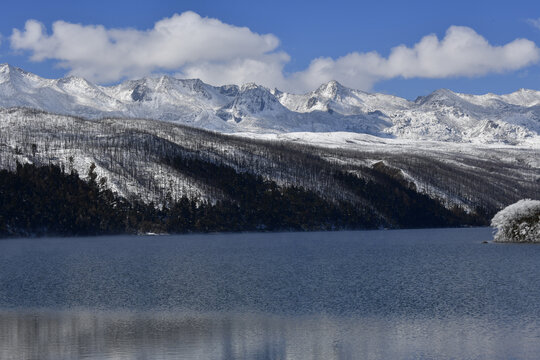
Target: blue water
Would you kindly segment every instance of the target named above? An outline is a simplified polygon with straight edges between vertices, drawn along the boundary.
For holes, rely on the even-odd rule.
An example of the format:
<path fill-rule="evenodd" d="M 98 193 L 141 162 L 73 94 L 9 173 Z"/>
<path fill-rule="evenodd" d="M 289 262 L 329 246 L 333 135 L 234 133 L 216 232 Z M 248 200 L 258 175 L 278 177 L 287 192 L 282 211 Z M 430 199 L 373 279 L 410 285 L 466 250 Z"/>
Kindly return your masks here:
<path fill-rule="evenodd" d="M 191 359 L 535 359 L 540 357 L 540 245 L 481 244 L 492 237 L 491 228 L 462 229 L 299 233 L 80 238 L 18 239 L 0 241 L 0 359 Z"/>

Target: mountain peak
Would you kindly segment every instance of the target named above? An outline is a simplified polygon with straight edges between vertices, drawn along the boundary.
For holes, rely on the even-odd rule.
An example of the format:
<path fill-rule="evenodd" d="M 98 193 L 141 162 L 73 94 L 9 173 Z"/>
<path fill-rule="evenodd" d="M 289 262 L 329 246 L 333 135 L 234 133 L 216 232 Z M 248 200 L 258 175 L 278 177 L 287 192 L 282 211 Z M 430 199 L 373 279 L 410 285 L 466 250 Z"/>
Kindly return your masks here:
<path fill-rule="evenodd" d="M 441 88 L 436 90 L 435 89 L 434 93 L 441 94 L 450 94 L 455 95 L 456 93 L 449 89 L 445 88 Z"/>
<path fill-rule="evenodd" d="M 40 77 L 32 73 L 26 71 L 18 67 L 11 65 L 8 63 L 3 63 L 1 64 L 0 65 L 0 72 L 15 72 L 17 73 L 31 75 L 35 77 Z"/>
<path fill-rule="evenodd" d="M 341 87 L 343 87 L 343 85 L 336 80 L 331 80 L 326 83 L 321 85 L 324 86 Z"/>
<path fill-rule="evenodd" d="M 434 91 L 425 97 L 430 97 L 435 96 L 439 97 L 448 96 L 455 96 L 456 94 L 456 93 L 446 88 L 441 88 Z"/>
<path fill-rule="evenodd" d="M 17 70 L 21 70 L 22 72 L 22 69 L 18 68 L 13 66 L 8 63 L 4 63 L 0 64 L 0 71 Z"/>
<path fill-rule="evenodd" d="M 348 89 L 345 87 L 337 81 L 336 80 L 332 80 L 328 82 L 321 85 L 315 92 L 322 96 L 329 98 L 334 98 L 339 94 Z"/>
<path fill-rule="evenodd" d="M 6 82 L 10 73 L 10 68 L 11 68 L 9 64 L 0 64 L 0 83 Z"/>
<path fill-rule="evenodd" d="M 55 80 L 43 78 L 7 64 L 0 64 L 0 107 L 30 107 L 54 113 L 75 115 L 88 118 L 115 117 L 135 117 L 177 122 L 219 131 L 289 132 L 302 131 L 346 131 L 373 134 L 385 134 L 411 139 L 429 139 L 437 141 L 474 141 L 519 143 L 540 134 L 537 120 L 540 115 L 540 91 L 521 89 L 512 94 L 480 96 L 456 93 L 448 89 L 439 89 L 413 102 L 400 98 L 382 94 L 370 94 L 346 87 L 334 80 L 321 85 L 318 89 L 304 94 L 291 94 L 252 83 L 216 87 L 205 83 L 199 79 L 180 79 L 165 75 L 126 81 L 112 86 L 98 86 L 82 78 L 71 77 Z M 485 123 L 498 125 L 486 128 Z"/>
<path fill-rule="evenodd" d="M 18 69 L 12 66 L 7 63 L 2 63 L 4 64 L 0 64 L 0 74 L 8 74 L 12 72 L 21 69 Z"/>
<path fill-rule="evenodd" d="M 14 75 L 19 76 L 25 74 L 30 74 L 19 68 L 13 66 L 6 63 L 3 64 L 0 64 L 0 83 L 8 82 L 9 81 L 13 81 L 13 77 Z"/>
<path fill-rule="evenodd" d="M 57 80 L 58 83 L 80 83 L 90 85 L 92 85 L 89 81 L 82 77 L 76 76 L 68 76 Z"/>
<path fill-rule="evenodd" d="M 535 94 L 539 91 L 525 88 L 521 88 L 517 90 L 516 93 L 525 94 Z"/>
<path fill-rule="evenodd" d="M 249 82 L 242 85 L 240 90 L 242 91 L 246 91 L 256 89 L 258 89 L 262 87 L 253 82 Z"/>
<path fill-rule="evenodd" d="M 264 112 L 278 112 L 286 110 L 276 97 L 272 94 L 270 90 L 263 86 L 258 85 L 254 83 L 247 83 L 242 86 L 233 101 L 222 107 L 217 113 L 218 116 L 224 120 L 234 119 L 238 123 L 245 117 L 251 116 Z"/>
<path fill-rule="evenodd" d="M 441 88 L 434 91 L 428 95 L 424 96 L 419 96 L 414 102 L 420 105 L 423 105 L 427 103 L 433 103 L 437 102 L 438 103 L 450 101 L 453 102 L 461 100 L 458 95 L 458 94 L 450 90 L 445 88 Z"/>

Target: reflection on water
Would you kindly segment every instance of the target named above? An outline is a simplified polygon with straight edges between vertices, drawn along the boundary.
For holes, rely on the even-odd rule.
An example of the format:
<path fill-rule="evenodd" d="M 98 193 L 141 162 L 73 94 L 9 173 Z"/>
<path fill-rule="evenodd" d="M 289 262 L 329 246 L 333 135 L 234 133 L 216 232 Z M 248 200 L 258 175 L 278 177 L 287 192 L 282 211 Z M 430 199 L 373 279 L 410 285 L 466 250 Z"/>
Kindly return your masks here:
<path fill-rule="evenodd" d="M 505 359 L 537 359 L 540 352 L 540 245 L 480 244 L 492 237 L 490 229 L 434 229 L 428 230 L 317 233 L 235 234 L 150 237 L 122 237 L 0 240 L 0 360 L 129 359 Z"/>
<path fill-rule="evenodd" d="M 518 322 L 506 324 L 507 328 L 482 320 L 461 319 L 349 318 L 322 315 L 287 317 L 258 314 L 194 314 L 66 311 L 60 312 L 32 312 L 9 311 L 0 313 L 0 358 L 4 360 L 35 359 L 57 360 L 64 359 L 310 359 L 503 359 L 511 358 L 534 359 L 540 352 L 540 333 L 537 325 Z"/>

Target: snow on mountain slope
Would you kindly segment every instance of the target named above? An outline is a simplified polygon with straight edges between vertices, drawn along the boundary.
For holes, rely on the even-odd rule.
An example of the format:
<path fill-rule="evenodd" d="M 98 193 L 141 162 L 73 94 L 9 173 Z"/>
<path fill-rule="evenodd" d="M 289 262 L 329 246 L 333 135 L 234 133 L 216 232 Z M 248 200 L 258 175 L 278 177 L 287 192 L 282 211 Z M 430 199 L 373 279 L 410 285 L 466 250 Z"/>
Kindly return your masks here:
<path fill-rule="evenodd" d="M 345 87 L 336 81 L 332 81 L 323 84 L 317 89 L 307 94 L 300 95 L 283 93 L 276 90 L 274 92 L 281 102 L 285 106 L 292 111 L 305 113 L 315 111 L 337 112 L 343 115 L 356 115 L 379 111 L 385 112 L 408 108 L 410 106 L 410 102 L 404 99 L 390 95 L 380 94 L 372 94 L 357 90 L 350 89 Z"/>
<path fill-rule="evenodd" d="M 537 138 L 540 132 L 540 108 L 530 107 L 531 108 L 504 103 L 500 100 L 493 104 L 491 100 L 485 102 L 479 101 L 479 97 L 472 95 L 466 95 L 458 94 L 446 89 L 440 89 L 425 97 L 420 97 L 415 101 L 415 105 L 405 110 L 396 111 L 392 116 L 394 125 L 386 131 L 401 138 L 458 142 L 493 143 L 499 143 L 518 144 L 531 139 Z"/>
<path fill-rule="evenodd" d="M 219 131 L 231 131 L 232 127 L 214 114 L 216 110 L 231 100 L 230 92 L 234 94 L 234 89 L 212 87 L 197 79 L 179 80 L 165 75 L 158 78 L 148 78 L 132 81 L 128 81 L 112 87 L 102 87 L 101 90 L 105 93 L 121 102 L 125 107 L 122 117 L 148 118 L 176 122 Z"/>
<path fill-rule="evenodd" d="M 315 110 L 308 113 L 292 111 L 282 104 L 276 94 L 265 88 L 252 83 L 242 86 L 234 99 L 230 103 L 219 109 L 217 113 L 223 120 L 236 123 L 236 131 L 247 131 L 257 133 L 265 132 L 278 133 L 284 133 L 292 131 L 325 132 L 339 130 L 385 135 L 381 132 L 391 124 L 383 116 L 371 114 L 346 115 L 332 112 Z"/>
<path fill-rule="evenodd" d="M 413 182 L 418 190 L 440 200 L 450 208 L 455 204 L 472 210 L 471 203 L 461 197 L 453 194 L 452 186 L 445 184 L 451 177 L 459 187 L 473 186 L 480 181 L 487 181 L 485 185 L 498 182 L 497 177 L 504 172 L 517 183 L 521 181 L 530 181 L 528 187 L 537 198 L 540 187 L 540 142 L 528 142 L 521 145 L 462 143 L 386 138 L 363 134 L 344 132 L 319 133 L 307 132 L 294 132 L 279 134 L 238 134 L 253 139 L 320 146 L 331 150 L 322 155 L 326 160 L 339 164 L 345 168 L 356 165 L 372 166 L 381 162 L 394 169 L 399 169 L 402 176 L 408 181 Z M 504 201 L 496 199 L 500 193 L 487 191 L 490 201 L 495 201 L 498 207 L 504 206 Z M 483 187 L 471 192 L 467 196 L 476 197 L 476 191 L 484 193 Z M 430 162 L 422 163 L 421 158 L 430 158 Z M 472 173 L 479 175 L 476 179 L 469 178 Z M 516 194 L 527 190 L 520 189 Z"/>
<path fill-rule="evenodd" d="M 56 80 L 43 79 L 35 75 L 7 65 L 0 65 L 0 106 L 5 107 L 23 106 L 51 111 L 91 117 L 100 116 L 104 113 L 119 114 L 124 110 L 121 103 L 101 92 L 99 88 L 83 79 L 72 77 Z"/>
<path fill-rule="evenodd" d="M 391 95 L 373 94 L 347 88 L 333 80 L 306 94 L 290 94 L 252 84 L 215 87 L 196 79 L 181 80 L 166 76 L 127 81 L 113 86 L 98 86 L 76 77 L 54 80 L 44 79 L 20 69 L 5 64 L 0 66 L 0 107 L 29 107 L 49 112 L 97 119 L 105 117 L 143 118 L 168 121 L 228 133 L 248 132 L 253 133 L 324 132 L 355 132 L 390 138 L 467 143 L 503 143 L 510 144 L 535 143 L 540 133 L 540 91 L 522 90 L 506 95 L 471 95 L 455 93 L 445 89 L 438 90 L 413 102 Z"/>
<path fill-rule="evenodd" d="M 491 93 L 480 95 L 456 94 L 456 95 L 472 103 L 483 106 L 496 106 L 497 103 L 508 104 L 526 107 L 536 106 L 540 105 L 540 91 L 525 89 L 521 89 L 511 94 L 499 95 Z"/>
<path fill-rule="evenodd" d="M 439 200 L 449 208 L 455 205 L 471 210 L 483 203 L 496 210 L 523 197 L 537 197 L 540 181 L 540 144 L 520 145 L 446 143 L 389 138 L 349 132 L 255 133 L 237 133 L 226 135 L 162 121 L 120 118 L 94 120 L 54 114 L 28 109 L 0 109 L 0 169 L 16 169 L 16 163 L 57 164 L 69 171 L 74 168 L 84 178 L 92 161 L 96 166 L 97 176 L 106 178 L 107 186 L 124 196 L 158 204 L 185 196 L 211 200 L 220 198 L 220 191 L 187 173 L 176 170 L 165 161 L 167 157 L 180 155 L 233 167 L 241 172 L 251 172 L 285 186 L 299 186 L 316 191 L 331 199 L 351 200 L 355 197 L 331 175 L 338 170 L 366 176 L 365 169 L 380 164 L 399 171 L 403 178 L 414 183 L 417 190 Z"/>

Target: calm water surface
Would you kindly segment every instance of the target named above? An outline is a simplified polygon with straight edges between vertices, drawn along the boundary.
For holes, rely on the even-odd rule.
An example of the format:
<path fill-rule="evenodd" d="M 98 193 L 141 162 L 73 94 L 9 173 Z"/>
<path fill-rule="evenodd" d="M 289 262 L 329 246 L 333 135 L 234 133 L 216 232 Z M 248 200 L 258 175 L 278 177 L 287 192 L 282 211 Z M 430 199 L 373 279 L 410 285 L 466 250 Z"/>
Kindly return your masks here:
<path fill-rule="evenodd" d="M 0 359 L 393 359 L 536 359 L 540 357 L 540 245 L 480 244 L 492 238 L 491 228 L 352 232 L 206 235 L 143 237 L 64 238 L 0 240 Z"/>

